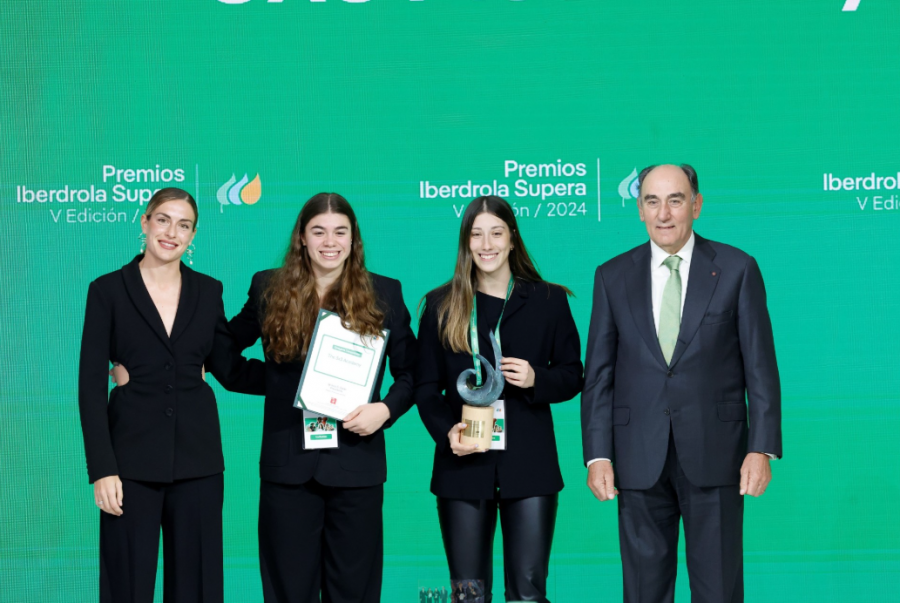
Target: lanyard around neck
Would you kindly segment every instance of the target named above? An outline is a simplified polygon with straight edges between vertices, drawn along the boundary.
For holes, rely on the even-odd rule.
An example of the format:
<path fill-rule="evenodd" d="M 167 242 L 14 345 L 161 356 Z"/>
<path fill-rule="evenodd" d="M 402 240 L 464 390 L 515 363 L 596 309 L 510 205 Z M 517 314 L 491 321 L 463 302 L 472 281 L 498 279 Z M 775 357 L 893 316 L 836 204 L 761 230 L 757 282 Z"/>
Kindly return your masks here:
<path fill-rule="evenodd" d="M 481 387 L 482 383 L 481 368 L 481 362 L 478 355 L 480 351 L 477 327 L 477 294 L 473 296 L 473 306 L 470 318 L 470 335 L 472 352 L 476 378 L 476 387 Z M 506 295 L 497 324 L 494 334 L 499 347 L 501 342 L 500 335 L 500 326 L 505 308 L 514 286 L 514 278 L 511 274 Z M 495 359 L 496 363 L 500 359 Z"/>

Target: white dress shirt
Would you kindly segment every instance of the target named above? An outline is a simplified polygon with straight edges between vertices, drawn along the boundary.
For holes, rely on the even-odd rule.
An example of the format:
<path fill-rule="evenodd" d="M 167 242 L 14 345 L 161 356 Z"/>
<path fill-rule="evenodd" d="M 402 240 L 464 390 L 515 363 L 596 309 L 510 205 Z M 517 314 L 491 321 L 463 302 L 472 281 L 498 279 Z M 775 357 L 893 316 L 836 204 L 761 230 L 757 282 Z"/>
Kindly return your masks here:
<path fill-rule="evenodd" d="M 689 239 L 681 249 L 674 254 L 670 254 L 664 250 L 651 240 L 650 244 L 651 250 L 651 296 L 653 316 L 655 328 L 658 335 L 662 300 L 664 289 L 667 282 L 671 275 L 669 268 L 664 265 L 664 261 L 671 255 L 675 255 L 681 258 L 679 269 L 682 286 L 681 313 L 682 315 L 688 287 L 690 266 L 695 245 L 695 236 L 692 231 Z M 599 460 L 610 461 L 610 459 L 602 458 L 593 459 L 587 463 L 587 467 Z M 773 454 L 764 453 L 772 459 L 777 459 Z"/>

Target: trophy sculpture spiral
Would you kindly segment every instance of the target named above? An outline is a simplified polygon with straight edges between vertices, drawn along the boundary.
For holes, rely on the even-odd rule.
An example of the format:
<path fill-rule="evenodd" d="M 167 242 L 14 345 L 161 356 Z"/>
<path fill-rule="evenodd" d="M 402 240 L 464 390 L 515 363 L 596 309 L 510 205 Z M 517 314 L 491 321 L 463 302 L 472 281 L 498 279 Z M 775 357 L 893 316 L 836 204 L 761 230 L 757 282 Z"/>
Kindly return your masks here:
<path fill-rule="evenodd" d="M 490 449 L 492 438 L 494 410 L 490 405 L 500 398 L 505 384 L 505 379 L 500 368 L 501 352 L 493 332 L 490 332 L 490 339 L 495 360 L 495 366 L 491 366 L 481 354 L 477 355 L 484 370 L 484 378 L 482 386 L 476 389 L 469 386 L 468 378 L 475 375 L 475 368 L 467 369 L 460 374 L 457 380 L 457 390 L 461 398 L 467 403 L 463 405 L 462 414 L 462 420 L 467 426 L 461 435 L 460 442 L 467 445 L 478 444 L 481 451 Z"/>

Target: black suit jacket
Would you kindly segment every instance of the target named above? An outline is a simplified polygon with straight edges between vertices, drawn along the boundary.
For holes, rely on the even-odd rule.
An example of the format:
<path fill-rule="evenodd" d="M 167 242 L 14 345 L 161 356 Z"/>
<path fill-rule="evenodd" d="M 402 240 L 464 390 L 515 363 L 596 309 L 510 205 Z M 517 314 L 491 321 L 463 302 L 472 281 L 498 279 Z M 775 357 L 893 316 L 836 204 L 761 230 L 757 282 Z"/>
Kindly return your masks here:
<path fill-rule="evenodd" d="M 666 365 L 656 334 L 651 305 L 650 242 L 605 262 L 596 270 L 592 316 L 587 348 L 585 386 L 582 398 L 582 425 L 585 462 L 598 457 L 614 459 L 619 488 L 648 489 L 656 483 L 665 461 L 671 424 L 680 464 L 691 483 L 700 488 L 739 484 L 741 463 L 748 452 L 764 452 L 782 456 L 780 383 L 764 284 L 756 260 L 736 248 L 696 236 L 679 336 L 670 364 Z"/>
<path fill-rule="evenodd" d="M 261 362 L 242 359 L 228 330 L 223 307 L 221 282 L 181 265 L 182 289 L 170 338 L 143 281 L 138 264 L 143 256 L 139 256 L 121 269 L 98 278 L 89 286 L 80 356 L 79 381 L 79 406 L 90 482 L 113 475 L 134 480 L 164 482 L 216 474 L 224 470 L 218 413 L 214 393 L 202 377 L 203 365 L 228 389 L 249 393 L 264 392 L 264 368 Z M 109 361 L 119 361 L 129 371 L 130 382 L 109 392 Z"/>
<path fill-rule="evenodd" d="M 385 369 L 385 361 L 380 366 L 372 402 L 383 401 L 390 410 L 390 418 L 381 430 L 369 436 L 361 436 L 339 427 L 339 449 L 303 450 L 303 411 L 293 406 L 303 367 L 303 361 L 279 363 L 267 358 L 264 420 L 260 469 L 261 479 L 277 483 L 302 484 L 313 478 L 325 485 L 343 487 L 357 487 L 377 485 L 386 482 L 385 444 L 383 431 L 398 420 L 412 406 L 412 389 L 415 366 L 416 340 L 410 326 L 410 315 L 404 303 L 399 281 L 370 273 L 378 302 L 385 314 L 384 328 L 390 330 L 385 357 L 390 359 L 390 369 L 394 382 L 382 400 L 381 387 Z M 230 322 L 229 326 L 242 349 L 253 345 L 261 336 L 261 326 L 265 311 L 262 297 L 272 270 L 254 274 L 245 306 Z"/>
<path fill-rule="evenodd" d="M 500 330 L 503 356 L 528 360 L 536 374 L 534 388 L 523 389 L 507 383 L 504 392 L 507 426 L 507 450 L 486 452 L 457 457 L 451 451 L 447 436 L 452 426 L 460 421 L 463 402 L 456 389 L 456 381 L 462 371 L 473 368 L 472 355 L 465 353 L 455 353 L 444 347 L 439 338 L 436 309 L 448 289 L 444 287 L 428 294 L 419 332 L 420 356 L 416 382 L 416 402 L 421 418 L 436 444 L 431 489 L 436 496 L 457 499 L 493 499 L 496 480 L 505 499 L 553 494 L 564 488 L 560 472 L 550 404 L 571 400 L 581 389 L 583 368 L 579 338 L 563 288 L 542 282 L 530 283 L 519 281 L 515 286 L 501 319 Z M 484 357 L 493 364 L 494 360 L 489 337 L 490 327 L 479 322 L 479 346 Z"/>

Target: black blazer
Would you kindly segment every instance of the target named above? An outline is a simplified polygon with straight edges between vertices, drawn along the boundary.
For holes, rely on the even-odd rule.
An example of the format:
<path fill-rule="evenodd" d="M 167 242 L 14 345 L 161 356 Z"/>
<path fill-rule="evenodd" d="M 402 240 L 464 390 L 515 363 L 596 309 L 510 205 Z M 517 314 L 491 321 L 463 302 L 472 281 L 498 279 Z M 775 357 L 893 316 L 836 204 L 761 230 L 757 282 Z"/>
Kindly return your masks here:
<path fill-rule="evenodd" d="M 97 279 L 89 285 L 79 367 L 79 405 L 90 482 L 113 475 L 134 480 L 162 482 L 212 475 L 224 471 L 218 414 L 214 393 L 200 373 L 204 365 L 227 389 L 249 393 L 263 393 L 264 368 L 261 362 L 242 359 L 227 328 L 222 299 L 222 283 L 181 264 L 182 286 L 177 312 L 170 338 L 142 279 L 138 265 L 141 255 L 122 268 Z M 109 392 L 109 361 L 119 361 L 129 372 L 130 382 Z"/>
<path fill-rule="evenodd" d="M 447 435 L 453 425 L 460 421 L 463 402 L 456 391 L 456 381 L 462 371 L 473 368 L 472 356 L 467 353 L 455 353 L 444 347 L 439 338 L 436 309 L 448 290 L 446 286 L 427 294 L 419 332 L 420 355 L 416 383 L 416 402 L 421 418 L 436 444 L 431 489 L 436 496 L 457 499 L 493 499 L 496 482 L 504 499 L 554 494 L 564 487 L 560 472 L 550 404 L 571 400 L 581 389 L 583 368 L 579 338 L 563 288 L 542 282 L 528 283 L 517 281 L 501 319 L 500 332 L 503 355 L 527 360 L 535 372 L 534 388 L 523 389 L 507 383 L 504 394 L 508 427 L 507 450 L 473 454 L 462 457 L 455 456 L 450 449 Z M 494 360 L 489 338 L 490 326 L 479 321 L 479 346 L 484 357 L 493 364 Z"/>
<path fill-rule="evenodd" d="M 668 367 L 658 343 L 652 312 L 649 242 L 610 260 L 597 269 L 586 362 L 586 381 L 582 399 L 582 425 L 585 462 L 598 457 L 614 459 L 619 487 L 631 489 L 652 488 L 661 473 L 667 454 L 670 424 L 682 469 L 692 484 L 701 488 L 739 484 L 741 465 L 747 452 L 782 453 L 780 382 L 764 285 L 756 260 L 736 248 L 696 236 L 678 341 Z"/>
<path fill-rule="evenodd" d="M 390 330 L 385 357 L 390 359 L 390 368 L 394 381 L 385 397 L 381 398 L 381 387 L 385 369 L 385 361 L 380 366 L 372 402 L 383 401 L 390 410 L 391 417 L 381 430 L 369 436 L 361 436 L 338 427 L 339 449 L 303 450 L 303 429 L 302 410 L 293 406 L 304 364 L 302 359 L 294 362 L 279 363 L 267 358 L 265 363 L 266 373 L 265 405 L 260 470 L 262 480 L 287 484 L 302 484 L 313 478 L 325 485 L 341 487 L 357 487 L 377 485 L 386 482 L 385 444 L 383 431 L 398 420 L 412 406 L 412 392 L 416 355 L 416 339 L 410 327 L 410 315 L 404 303 L 399 281 L 370 273 L 378 302 L 385 314 L 384 328 Z M 273 270 L 267 270 L 253 275 L 246 305 L 230 322 L 229 326 L 242 349 L 253 345 L 261 336 L 261 323 L 265 313 L 262 296 Z"/>

